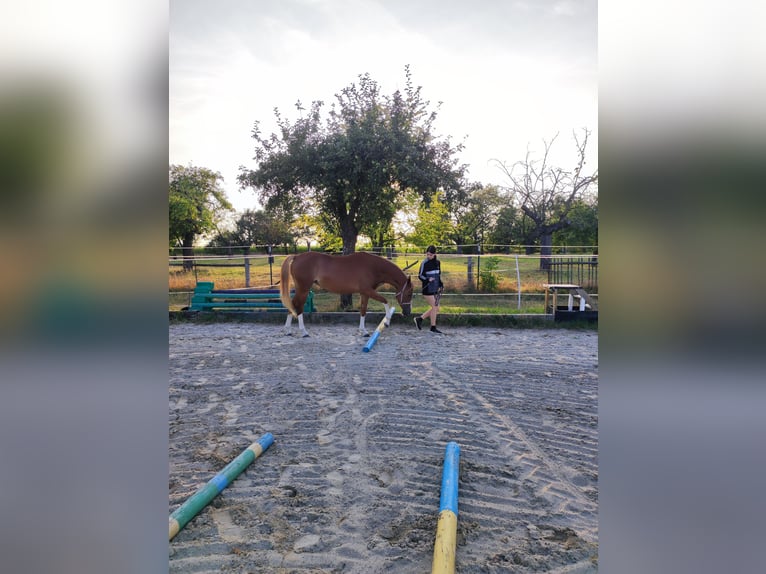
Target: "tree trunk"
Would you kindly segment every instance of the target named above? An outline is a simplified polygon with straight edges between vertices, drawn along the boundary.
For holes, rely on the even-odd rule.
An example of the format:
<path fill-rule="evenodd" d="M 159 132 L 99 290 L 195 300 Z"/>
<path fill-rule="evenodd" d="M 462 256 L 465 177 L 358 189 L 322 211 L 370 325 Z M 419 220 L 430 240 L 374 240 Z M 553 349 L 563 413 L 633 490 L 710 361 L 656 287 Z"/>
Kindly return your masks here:
<path fill-rule="evenodd" d="M 356 242 L 357 242 L 358 232 L 350 216 L 343 219 L 341 223 L 341 236 L 343 244 L 343 255 L 348 255 L 355 252 Z M 341 310 L 348 311 L 352 310 L 352 294 L 340 295 L 340 306 Z"/>
<path fill-rule="evenodd" d="M 183 267 L 183 271 L 191 271 L 194 266 L 192 258 L 193 254 L 193 247 L 194 235 L 192 234 L 184 236 L 182 245 Z"/>
<path fill-rule="evenodd" d="M 550 267 L 550 258 L 552 254 L 552 232 L 546 231 L 541 234 L 540 268 L 540 270 L 548 270 Z"/>

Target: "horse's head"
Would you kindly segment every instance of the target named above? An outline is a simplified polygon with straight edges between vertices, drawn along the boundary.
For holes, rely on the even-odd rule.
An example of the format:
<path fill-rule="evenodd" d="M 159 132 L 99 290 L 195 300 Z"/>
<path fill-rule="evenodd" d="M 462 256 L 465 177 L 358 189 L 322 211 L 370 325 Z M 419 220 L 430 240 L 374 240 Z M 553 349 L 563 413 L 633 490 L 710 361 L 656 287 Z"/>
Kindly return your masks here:
<path fill-rule="evenodd" d="M 407 317 L 411 314 L 411 303 L 413 295 L 413 288 L 410 275 L 408 276 L 406 281 L 396 294 L 396 298 L 400 305 L 404 316 Z"/>

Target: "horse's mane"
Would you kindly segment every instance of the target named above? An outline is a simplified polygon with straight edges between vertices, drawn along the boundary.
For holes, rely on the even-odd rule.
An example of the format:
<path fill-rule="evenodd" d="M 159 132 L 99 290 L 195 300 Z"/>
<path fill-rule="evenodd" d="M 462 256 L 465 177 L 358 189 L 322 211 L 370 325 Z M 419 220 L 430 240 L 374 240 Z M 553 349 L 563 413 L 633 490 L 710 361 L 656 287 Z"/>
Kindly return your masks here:
<path fill-rule="evenodd" d="M 379 258 L 383 262 L 384 262 L 386 267 L 392 271 L 400 273 L 402 277 L 406 280 L 406 274 L 403 269 L 391 261 L 383 257 L 373 253 L 369 254 Z M 410 267 L 404 268 L 406 269 Z"/>

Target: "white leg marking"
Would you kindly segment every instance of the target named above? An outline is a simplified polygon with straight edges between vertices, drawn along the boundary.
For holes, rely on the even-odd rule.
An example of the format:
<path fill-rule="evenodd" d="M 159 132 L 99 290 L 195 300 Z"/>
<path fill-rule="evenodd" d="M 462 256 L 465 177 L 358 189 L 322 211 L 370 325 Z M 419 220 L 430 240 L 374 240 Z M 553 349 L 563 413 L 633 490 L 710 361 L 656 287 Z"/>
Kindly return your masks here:
<path fill-rule="evenodd" d="M 304 337 L 309 337 L 309 333 L 307 331 L 304 326 L 303 315 L 304 314 L 299 314 L 298 317 L 299 329 L 302 333 L 303 338 Z"/>
<path fill-rule="evenodd" d="M 369 336 L 369 334 L 366 329 L 365 324 L 365 316 L 360 315 L 359 332 L 360 335 L 365 336 Z"/>
<path fill-rule="evenodd" d="M 283 333 L 286 335 L 291 335 L 291 331 L 292 319 L 293 318 L 292 314 L 288 312 L 287 317 L 285 324 L 283 328 Z"/>
<path fill-rule="evenodd" d="M 393 314 L 395 310 L 395 306 L 391 306 L 387 303 L 385 303 L 385 324 L 387 327 L 390 326 L 390 321 Z"/>

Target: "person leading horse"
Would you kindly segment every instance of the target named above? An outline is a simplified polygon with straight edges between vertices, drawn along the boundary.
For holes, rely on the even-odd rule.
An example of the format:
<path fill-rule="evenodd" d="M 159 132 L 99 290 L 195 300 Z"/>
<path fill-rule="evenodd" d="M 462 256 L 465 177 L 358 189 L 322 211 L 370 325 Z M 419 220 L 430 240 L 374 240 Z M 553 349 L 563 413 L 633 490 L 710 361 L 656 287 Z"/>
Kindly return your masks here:
<path fill-rule="evenodd" d="M 365 327 L 365 319 L 369 298 L 384 303 L 386 327 L 390 325 L 390 320 L 395 310 L 395 306 L 389 305 L 388 300 L 376 291 L 382 284 L 388 284 L 396 288 L 396 299 L 400 306 L 405 317 L 410 316 L 413 291 L 411 279 L 395 264 L 382 257 L 368 253 L 358 252 L 343 256 L 337 256 L 312 251 L 296 255 L 289 255 L 284 261 L 281 268 L 280 299 L 289 312 L 284 328 L 285 334 L 290 334 L 293 317 L 298 319 L 299 329 L 304 337 L 309 336 L 303 322 L 303 308 L 310 290 L 314 284 L 330 292 L 340 294 L 360 293 L 360 314 L 359 333 L 369 337 L 369 333 Z M 289 296 L 291 278 L 296 292 L 291 300 Z"/>

